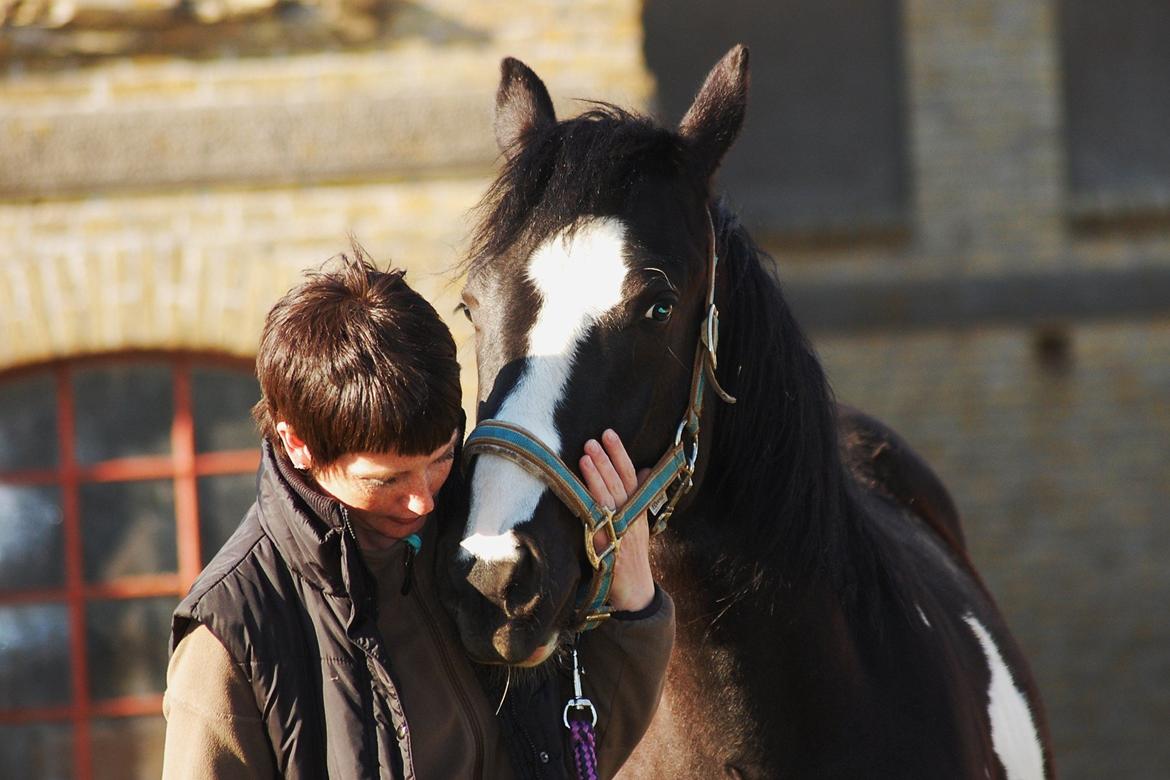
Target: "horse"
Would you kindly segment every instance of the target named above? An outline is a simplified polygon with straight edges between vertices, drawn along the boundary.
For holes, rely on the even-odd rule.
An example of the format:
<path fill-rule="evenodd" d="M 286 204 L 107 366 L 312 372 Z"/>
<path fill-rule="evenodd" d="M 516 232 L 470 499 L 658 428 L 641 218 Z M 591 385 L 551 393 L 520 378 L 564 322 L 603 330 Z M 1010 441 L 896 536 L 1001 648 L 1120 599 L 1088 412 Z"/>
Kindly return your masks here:
<path fill-rule="evenodd" d="M 593 103 L 577 117 L 558 121 L 545 85 L 527 65 L 505 58 L 496 100 L 495 129 L 503 167 L 482 200 L 467 265 L 463 303 L 476 331 L 479 424 L 465 445 L 470 503 L 459 552 L 450 563 L 453 617 L 469 656 L 483 663 L 517 666 L 537 664 L 576 633 L 603 621 L 606 566 L 632 516 L 648 510 L 658 533 L 651 548 L 655 577 L 676 603 L 676 640 L 658 713 L 622 777 L 731 777 L 1052 778 L 1055 773 L 1043 707 L 1029 666 L 968 556 L 958 514 L 938 476 L 896 433 L 872 417 L 836 403 L 817 356 L 786 303 L 772 264 L 726 204 L 712 195 L 712 178 L 743 124 L 749 87 L 748 51 L 740 45 L 713 67 L 677 129 L 607 103 Z M 652 468 L 651 483 L 634 507 L 614 513 L 580 498 L 580 479 L 563 462 L 606 426 L 618 431 L 636 465 Z"/>

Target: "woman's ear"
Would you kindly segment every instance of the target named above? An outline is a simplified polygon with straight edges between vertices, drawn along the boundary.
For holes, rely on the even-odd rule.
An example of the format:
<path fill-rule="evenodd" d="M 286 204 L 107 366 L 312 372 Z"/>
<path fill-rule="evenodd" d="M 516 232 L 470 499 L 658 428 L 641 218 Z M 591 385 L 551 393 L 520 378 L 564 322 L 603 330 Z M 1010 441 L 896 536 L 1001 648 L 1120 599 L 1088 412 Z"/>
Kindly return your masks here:
<path fill-rule="evenodd" d="M 285 421 L 278 421 L 276 425 L 276 431 L 290 461 L 296 469 L 305 470 L 312 468 L 312 457 L 307 445 L 297 434 L 294 428 Z"/>

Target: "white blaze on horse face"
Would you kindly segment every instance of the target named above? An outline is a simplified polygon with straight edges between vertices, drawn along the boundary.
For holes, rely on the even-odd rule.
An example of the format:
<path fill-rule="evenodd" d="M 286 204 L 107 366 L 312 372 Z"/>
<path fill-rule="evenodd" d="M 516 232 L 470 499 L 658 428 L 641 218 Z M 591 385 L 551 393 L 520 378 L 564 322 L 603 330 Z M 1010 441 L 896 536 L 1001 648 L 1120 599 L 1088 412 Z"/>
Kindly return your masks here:
<path fill-rule="evenodd" d="M 568 386 L 577 350 L 592 327 L 622 301 L 622 289 L 627 273 L 625 258 L 625 227 L 616 219 L 597 219 L 578 228 L 571 238 L 560 232 L 536 250 L 530 258 L 527 274 L 541 300 L 529 336 L 528 363 L 495 417 L 524 427 L 554 451 L 560 452 L 561 436 L 555 425 L 555 412 Z M 460 543 L 464 550 L 483 561 L 513 559 L 519 546 L 511 529 L 530 518 L 547 486 L 511 461 L 492 455 L 480 455 L 472 482 L 467 537 Z"/>
<path fill-rule="evenodd" d="M 990 675 L 988 715 L 991 726 L 992 744 L 1006 771 L 1008 780 L 1042 780 L 1044 773 L 1043 753 L 1028 702 L 1016 686 L 1010 672 L 990 634 L 978 619 L 969 614 L 963 617 L 978 640 L 987 659 Z"/>

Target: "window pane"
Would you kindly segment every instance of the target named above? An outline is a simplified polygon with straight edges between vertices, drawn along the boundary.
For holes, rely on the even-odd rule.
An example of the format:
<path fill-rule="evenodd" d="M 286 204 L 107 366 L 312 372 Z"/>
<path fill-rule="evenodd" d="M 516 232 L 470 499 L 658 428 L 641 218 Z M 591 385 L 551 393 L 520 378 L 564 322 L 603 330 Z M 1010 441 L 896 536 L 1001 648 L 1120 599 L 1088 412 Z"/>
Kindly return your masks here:
<path fill-rule="evenodd" d="M 177 571 L 176 525 L 172 483 L 169 479 L 136 482 L 83 484 L 80 489 L 84 566 L 86 582 L 101 582 L 125 576 Z"/>
<path fill-rule="evenodd" d="M 86 608 L 87 651 L 90 665 L 90 695 L 97 700 L 133 695 L 159 694 L 164 689 L 167 660 L 167 643 L 171 614 L 178 602 L 177 596 L 142 599 L 92 601 Z"/>
<path fill-rule="evenodd" d="M 73 757 L 72 728 L 69 724 L 47 723 L 0 727 L 0 764 L 4 769 L 6 776 L 31 780 L 67 780 L 74 776 Z"/>
<path fill-rule="evenodd" d="M 748 226 L 774 231 L 800 231 L 862 226 L 886 227 L 901 221 L 909 203 L 904 146 L 899 4 L 893 0 L 859 3 L 854 0 L 781 0 L 769 3 L 736 1 L 663 0 L 643 3 L 644 49 L 647 66 L 656 79 L 663 121 L 676 123 L 689 107 L 709 68 L 737 42 L 751 47 L 751 95 L 742 134 L 725 159 L 719 173 L 720 189 L 727 189 Z"/>
<path fill-rule="evenodd" d="M 55 380 L 50 373 L 5 381 L 0 386 L 0 471 L 23 469 L 48 468 L 56 465 L 58 459 Z"/>
<path fill-rule="evenodd" d="M 93 756 L 94 780 L 134 780 L 138 778 L 156 780 L 161 774 L 166 721 L 161 717 L 136 717 L 132 718 L 111 718 L 95 719 L 92 724 Z"/>
<path fill-rule="evenodd" d="M 1064 70 L 1063 77 L 1070 185 L 1075 195 L 1097 197 L 1105 207 L 1164 204 L 1170 199 L 1170 146 L 1166 142 L 1170 113 L 1170 93 L 1165 82 L 1170 69 L 1170 5 L 1164 0 L 1130 0 L 1124 3 L 1103 3 L 1096 0 L 1062 0 L 1059 15 Z"/>
<path fill-rule="evenodd" d="M 23 487 L 0 485 L 0 590 L 61 587 L 64 583 L 63 527 L 58 487 Z"/>
<path fill-rule="evenodd" d="M 205 566 L 240 524 L 255 499 L 256 491 L 256 477 L 252 473 L 201 478 L 198 483 L 201 546 Z"/>
<path fill-rule="evenodd" d="M 169 453 L 173 413 L 173 399 L 171 369 L 167 365 L 144 364 L 111 366 L 77 370 L 72 383 L 75 395 L 77 456 L 78 463 L 87 464 L 118 457 Z"/>
<path fill-rule="evenodd" d="M 72 690 L 69 657 L 68 613 L 65 604 L 0 606 L 0 706 L 7 708 L 37 707 L 69 704 Z"/>
<path fill-rule="evenodd" d="M 197 452 L 205 452 L 254 448 L 258 445 L 259 438 L 250 416 L 252 407 L 260 397 L 259 385 L 254 376 L 238 370 L 204 367 L 192 369 L 192 396 Z"/>

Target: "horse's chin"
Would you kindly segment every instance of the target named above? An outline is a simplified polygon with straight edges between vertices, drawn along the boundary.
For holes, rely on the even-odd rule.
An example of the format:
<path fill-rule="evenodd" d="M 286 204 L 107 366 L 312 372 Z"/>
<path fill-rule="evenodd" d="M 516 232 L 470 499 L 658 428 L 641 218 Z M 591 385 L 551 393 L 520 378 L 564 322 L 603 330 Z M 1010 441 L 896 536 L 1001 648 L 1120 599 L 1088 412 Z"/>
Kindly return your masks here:
<path fill-rule="evenodd" d="M 553 655 L 557 648 L 558 644 L 558 636 L 554 635 L 544 644 L 538 647 L 529 657 L 514 665 L 525 668 L 530 668 L 539 666 L 549 659 Z"/>
<path fill-rule="evenodd" d="M 529 631 L 509 625 L 503 625 L 495 631 L 492 641 L 492 646 L 498 656 L 494 663 L 525 668 L 535 667 L 542 664 L 552 656 L 558 647 L 560 634 L 556 632 L 534 645 L 523 636 Z"/>

